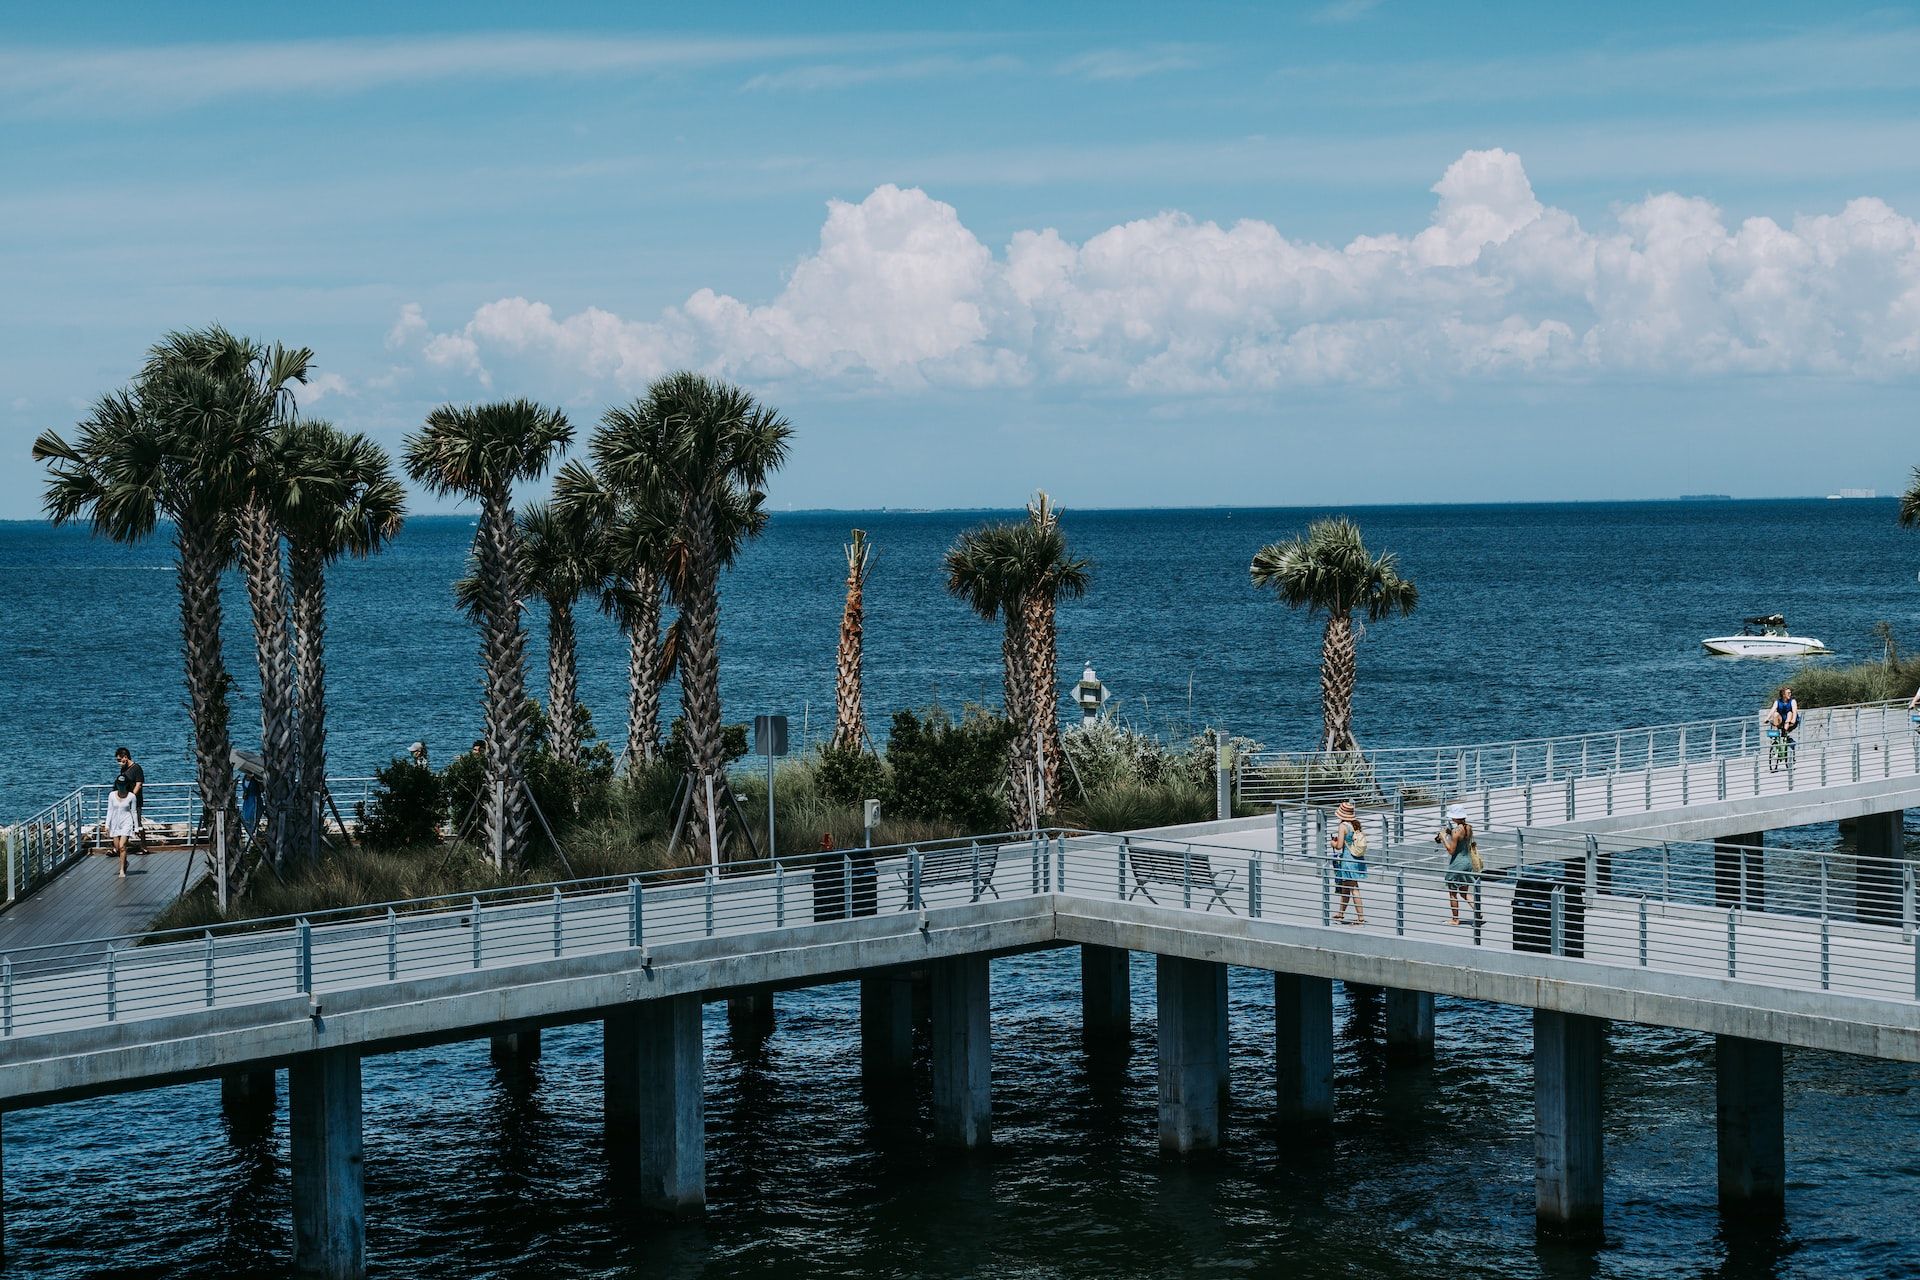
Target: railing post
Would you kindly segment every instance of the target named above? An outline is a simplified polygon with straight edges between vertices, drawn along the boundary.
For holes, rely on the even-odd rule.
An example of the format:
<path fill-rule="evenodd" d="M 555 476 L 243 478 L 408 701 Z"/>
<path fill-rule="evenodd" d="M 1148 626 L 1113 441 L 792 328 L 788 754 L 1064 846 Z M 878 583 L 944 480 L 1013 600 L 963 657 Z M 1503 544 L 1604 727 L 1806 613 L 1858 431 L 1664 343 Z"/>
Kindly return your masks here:
<path fill-rule="evenodd" d="M 1670 846 L 1668 842 L 1661 841 L 1662 901 L 1672 902 Z"/>
<path fill-rule="evenodd" d="M 564 950 L 563 933 L 563 905 L 562 894 L 559 886 L 555 884 L 552 896 L 552 953 L 556 958 L 561 956 Z"/>
<path fill-rule="evenodd" d="M 1533 826 L 1533 785 L 1530 780 L 1524 787 L 1523 791 L 1525 806 L 1525 822 L 1528 827 Z"/>
<path fill-rule="evenodd" d="M 472 914 L 471 937 L 471 957 L 472 967 L 476 969 L 482 966 L 483 950 L 483 918 L 480 900 L 475 895 L 470 902 L 470 909 Z"/>
<path fill-rule="evenodd" d="M 1482 819 L 1481 830 L 1491 830 L 1491 794 L 1489 789 L 1482 789 L 1481 793 L 1482 803 Z"/>
<path fill-rule="evenodd" d="M 1598 870 L 1599 862 L 1598 839 L 1596 835 L 1590 833 L 1585 836 L 1585 861 L 1584 871 L 1585 891 L 1589 908 L 1594 905 L 1598 892 Z"/>
<path fill-rule="evenodd" d="M 1690 769 L 1687 762 L 1683 761 L 1680 765 L 1681 773 L 1681 802 L 1683 807 L 1690 804 Z"/>
<path fill-rule="evenodd" d="M 1605 810 L 1607 816 L 1612 816 L 1614 809 L 1614 785 L 1615 773 L 1609 772 L 1605 778 Z"/>
<path fill-rule="evenodd" d="M 1916 892 L 1915 867 L 1910 863 L 1903 867 L 1903 890 L 1902 911 L 1903 933 L 1909 940 L 1914 936 L 1916 927 Z"/>
<path fill-rule="evenodd" d="M 1321 891 L 1321 922 L 1323 926 L 1331 926 L 1331 889 L 1330 864 L 1323 861 L 1320 865 Z"/>
<path fill-rule="evenodd" d="M 226 829 L 226 811 L 222 809 L 214 815 L 214 854 L 217 903 L 223 915 L 229 907 L 228 867 Z"/>
<path fill-rule="evenodd" d="M 1648 913 L 1646 897 L 1641 895 L 1638 905 L 1638 953 L 1640 967 L 1646 967 L 1649 961 L 1648 952 Z"/>
<path fill-rule="evenodd" d="M 311 926 L 305 916 L 296 921 L 297 989 L 311 996 L 313 991 L 312 936 Z"/>
<path fill-rule="evenodd" d="M 1718 761 L 1717 772 L 1717 799 L 1724 801 L 1727 797 L 1727 775 L 1726 760 L 1723 758 Z M 1823 758 L 1823 771 L 1824 769 L 1824 756 Z"/>
<path fill-rule="evenodd" d="M 1737 907 L 1728 907 L 1726 918 L 1726 973 L 1729 978 L 1736 976 L 1737 966 L 1736 954 L 1737 944 L 1736 935 Z"/>
<path fill-rule="evenodd" d="M 1643 774 L 1644 810 L 1650 812 L 1652 808 L 1652 764 L 1650 759 L 1648 766 Z M 1650 746 L 1649 754 L 1651 758 L 1651 735 L 1649 740 Z"/>
<path fill-rule="evenodd" d="M 1852 781 L 1858 783 L 1861 778 L 1860 743 L 1856 738 L 1851 745 L 1851 763 Z"/>
<path fill-rule="evenodd" d="M 1566 779 L 1566 790 L 1565 818 L 1569 823 L 1575 819 L 1576 797 L 1576 776 L 1570 772 Z"/>
<path fill-rule="evenodd" d="M 1055 850 L 1054 854 L 1055 892 L 1066 893 L 1066 867 L 1065 863 L 1067 847 L 1065 835 L 1057 835 L 1054 839 Z"/>
<path fill-rule="evenodd" d="M 1126 867 L 1129 844 L 1128 836 L 1120 836 L 1116 843 L 1116 901 L 1123 901 L 1126 897 Z M 978 852 L 976 844 L 974 877 L 975 883 L 975 901 L 978 897 Z"/>
<path fill-rule="evenodd" d="M 1526 832 L 1525 828 L 1515 829 L 1516 865 L 1517 869 L 1523 870 L 1525 866 L 1525 844 Z"/>
<path fill-rule="evenodd" d="M 1405 837 L 1405 807 L 1404 794 L 1396 789 L 1394 818 L 1395 828 L 1395 838 L 1404 841 Z"/>
<path fill-rule="evenodd" d="M 1183 845 L 1183 907 L 1191 908 L 1192 896 L 1192 845 Z"/>
<path fill-rule="evenodd" d="M 13 831 L 9 830 L 0 834 L 0 839 L 4 839 L 4 853 L 6 865 L 6 901 L 10 904 L 17 900 L 17 873 L 16 869 L 18 841 Z"/>
<path fill-rule="evenodd" d="M 843 851 L 841 855 L 842 871 L 842 891 L 841 918 L 849 920 L 852 916 L 853 897 L 852 890 L 852 871 L 850 854 Z"/>
<path fill-rule="evenodd" d="M 1819 754 L 1819 780 L 1822 787 L 1827 786 L 1828 778 L 1827 749 L 1823 741 Z"/>
<path fill-rule="evenodd" d="M 1566 898 L 1564 885 L 1555 885 L 1550 894 L 1549 942 L 1551 954 L 1562 957 L 1565 953 L 1565 906 Z"/>
<path fill-rule="evenodd" d="M 106 955 L 106 1020 L 112 1022 L 117 1020 L 117 949 L 109 946 Z"/>
<path fill-rule="evenodd" d="M 1255 855 L 1248 858 L 1248 885 L 1249 917 L 1255 919 L 1260 918 L 1262 909 L 1261 899 L 1260 864 L 1259 857 Z"/>
<path fill-rule="evenodd" d="M 714 898 L 717 878 L 712 867 L 709 866 L 703 876 L 704 888 L 704 920 L 705 936 L 712 937 L 714 932 Z M 852 898 L 849 892 L 849 904 Z"/>
<path fill-rule="evenodd" d="M 924 908 L 924 901 L 922 895 L 922 855 L 917 848 L 909 848 L 909 909 L 919 910 Z"/>
<path fill-rule="evenodd" d="M 216 1001 L 215 954 L 215 938 L 209 929 L 203 935 L 203 982 L 205 1003 L 207 1007 L 213 1007 Z"/>
<path fill-rule="evenodd" d="M 398 965 L 397 944 L 397 915 L 393 908 L 389 907 L 386 912 L 387 930 L 386 934 L 387 948 L 387 976 L 389 981 L 397 980 Z"/>
<path fill-rule="evenodd" d="M 1406 911 L 1406 900 L 1405 871 L 1398 871 L 1396 875 L 1396 935 L 1402 937 L 1405 933 Z"/>
<path fill-rule="evenodd" d="M 784 864 L 776 861 L 775 868 L 776 914 L 776 928 L 783 928 L 785 920 Z"/>
<path fill-rule="evenodd" d="M 643 940 L 643 890 L 641 881 L 637 878 L 630 878 L 628 882 L 628 945 L 632 948 L 640 948 Z"/>
<path fill-rule="evenodd" d="M 12 962 L 10 957 L 0 956 L 0 1037 L 9 1037 L 13 1034 L 14 1008 Z"/>

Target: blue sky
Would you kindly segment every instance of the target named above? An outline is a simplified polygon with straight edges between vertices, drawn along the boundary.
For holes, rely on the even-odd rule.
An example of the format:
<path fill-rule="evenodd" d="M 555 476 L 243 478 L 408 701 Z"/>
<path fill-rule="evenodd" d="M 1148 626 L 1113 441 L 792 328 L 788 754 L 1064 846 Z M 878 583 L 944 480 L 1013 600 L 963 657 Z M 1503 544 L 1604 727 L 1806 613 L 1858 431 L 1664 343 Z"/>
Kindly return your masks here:
<path fill-rule="evenodd" d="M 0 518 L 34 515 L 40 486 L 25 449 L 38 429 L 69 426 L 168 327 L 213 321 L 316 348 L 322 375 L 305 408 L 395 444 L 433 403 L 521 393 L 562 403 L 582 427 L 664 369 L 690 363 L 744 381 L 787 410 L 799 433 L 775 506 L 1011 506 L 1037 485 L 1078 506 L 1794 494 L 1901 484 L 1911 463 L 1920 356 L 1920 13 L 1776 5 L 1457 6 L 1342 0 L 1302 5 L 637 6 L 327 5 L 289 13 L 255 5 L 10 7 L 0 22 L 1 440 L 18 465 L 0 469 Z"/>

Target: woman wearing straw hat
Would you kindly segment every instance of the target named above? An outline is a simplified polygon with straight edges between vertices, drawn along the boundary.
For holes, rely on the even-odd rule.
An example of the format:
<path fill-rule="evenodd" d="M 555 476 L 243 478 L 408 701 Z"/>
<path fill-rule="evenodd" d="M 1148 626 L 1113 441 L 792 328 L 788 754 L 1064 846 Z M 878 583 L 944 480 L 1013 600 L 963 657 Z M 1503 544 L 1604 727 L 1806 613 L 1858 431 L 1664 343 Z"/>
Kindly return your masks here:
<path fill-rule="evenodd" d="M 1433 838 L 1448 854 L 1447 871 L 1445 878 L 1451 922 L 1455 926 L 1462 925 L 1461 905 L 1468 905 L 1470 916 L 1473 886 L 1479 872 L 1477 848 L 1465 805 L 1456 803 L 1448 806 L 1445 812 L 1445 828 Z"/>
<path fill-rule="evenodd" d="M 1367 877 L 1367 840 L 1352 802 L 1342 802 L 1336 813 L 1336 827 L 1329 840 L 1332 854 L 1336 857 L 1335 882 L 1337 893 L 1337 906 L 1332 917 L 1335 923 L 1346 924 L 1345 913 L 1350 900 L 1355 910 L 1355 925 L 1365 925 L 1364 905 L 1359 893 L 1359 881 Z"/>

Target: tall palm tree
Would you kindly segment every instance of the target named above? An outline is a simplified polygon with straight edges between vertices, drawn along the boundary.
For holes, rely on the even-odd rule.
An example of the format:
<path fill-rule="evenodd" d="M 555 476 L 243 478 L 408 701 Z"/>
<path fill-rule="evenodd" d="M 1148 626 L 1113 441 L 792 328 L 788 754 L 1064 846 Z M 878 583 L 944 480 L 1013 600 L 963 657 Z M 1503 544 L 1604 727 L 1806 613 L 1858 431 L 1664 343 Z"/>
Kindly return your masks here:
<path fill-rule="evenodd" d="M 961 533 L 943 559 L 948 592 L 968 605 L 982 620 L 1002 622 L 1003 704 L 1007 721 L 1016 729 L 1008 760 L 1008 789 L 1017 825 L 1030 826 L 1038 822 L 1038 798 L 1032 780 L 1033 758 L 1030 708 L 1034 684 L 1028 665 L 1031 653 L 1027 632 L 1028 622 L 1023 581 L 1020 576 L 1021 526 L 1010 523 L 995 523 Z"/>
<path fill-rule="evenodd" d="M 1901 498 L 1898 511 L 1898 523 L 1903 527 L 1920 527 L 1920 467 L 1914 467 L 1911 481 Z"/>
<path fill-rule="evenodd" d="M 570 461 L 556 474 L 553 502 L 556 511 L 576 514 L 600 530 L 604 557 L 600 597 L 602 611 L 613 618 L 628 639 L 628 688 L 626 769 L 635 774 L 661 756 L 660 717 L 662 687 L 671 667 L 664 659 L 660 624 L 676 511 L 657 495 L 615 493 L 598 474 L 578 461 Z"/>
<path fill-rule="evenodd" d="M 277 864 L 294 845 L 295 827 L 305 828 L 294 812 L 299 762 L 295 738 L 295 689 L 290 608 L 276 512 L 283 492 L 302 483 L 325 484 L 319 479 L 282 473 L 271 435 L 293 412 L 292 386 L 305 382 L 312 359 L 311 349 L 262 345 L 217 326 L 169 333 L 149 353 L 142 376 L 151 383 L 165 383 L 164 412 L 178 430 L 218 432 L 232 449 L 226 480 L 255 639 L 260 685 L 262 779 L 263 852 Z"/>
<path fill-rule="evenodd" d="M 1089 585 L 1091 561 L 1071 555 L 1059 519 L 1059 510 L 1041 490 L 1029 504 L 1027 524 L 1016 527 L 1016 577 L 1024 614 L 1025 668 L 1031 684 L 1026 728 L 1040 785 L 1042 804 L 1058 795 L 1064 756 L 1058 719 L 1057 632 L 1056 613 L 1059 600 L 1083 598 Z"/>
<path fill-rule="evenodd" d="M 862 702 L 862 668 L 864 613 L 864 588 L 871 569 L 873 550 L 864 530 L 854 529 L 844 549 L 847 566 L 846 591 L 836 661 L 836 720 L 831 745 L 838 749 L 858 750 L 866 739 Z"/>
<path fill-rule="evenodd" d="M 604 530 L 593 520 L 590 509 L 537 502 L 526 507 L 519 516 L 519 532 L 527 586 L 548 605 L 548 705 L 549 739 L 556 758 L 570 765 L 580 758 L 580 721 L 578 695 L 577 656 L 573 610 L 580 597 L 602 585 L 608 572 Z"/>
<path fill-rule="evenodd" d="M 498 867 L 520 865 L 528 846 L 530 816 L 524 782 L 524 757 L 531 731 L 525 688 L 526 635 L 519 621 L 525 586 L 518 532 L 511 501 L 513 484 L 543 475 L 555 452 L 570 443 L 572 432 L 564 413 L 524 399 L 473 406 L 444 405 L 430 412 L 421 430 L 407 438 L 404 463 L 409 476 L 440 496 L 457 494 L 478 500 L 481 510 L 472 550 L 473 570 L 479 585 L 478 609 L 485 680 L 484 701 L 488 835 Z"/>
<path fill-rule="evenodd" d="M 1354 613 L 1362 613 L 1366 622 L 1378 622 L 1396 614 L 1409 615 L 1419 602 L 1416 584 L 1401 576 L 1393 553 L 1376 556 L 1367 549 L 1358 526 L 1344 516 L 1312 522 L 1303 536 L 1262 547 L 1251 560 L 1252 584 L 1273 589 L 1287 606 L 1326 615 L 1320 682 L 1323 725 L 1321 749 L 1332 753 L 1358 750 L 1352 727 L 1352 705 L 1356 676 Z"/>
<path fill-rule="evenodd" d="M 325 790 L 327 728 L 325 647 L 326 567 L 343 556 L 366 557 L 378 552 L 398 534 L 405 516 L 405 493 L 384 450 L 364 433 L 346 433 L 325 420 L 299 419 L 281 429 L 274 443 L 282 475 L 318 477 L 320 483 L 295 484 L 281 490 L 278 516 L 287 538 L 287 560 L 296 648 L 300 777 L 309 812 Z"/>
<path fill-rule="evenodd" d="M 32 445 L 32 456 L 50 467 L 43 507 L 55 525 L 86 519 L 94 535 L 130 545 L 151 537 L 161 519 L 171 523 L 186 681 L 193 734 L 197 784 L 210 830 L 218 815 L 233 833 L 236 810 L 229 730 L 229 676 L 222 657 L 220 576 L 231 557 L 233 531 L 223 474 L 231 453 L 219 432 L 170 430 L 159 408 L 166 389 L 143 382 L 101 398 L 82 422 L 71 445 L 55 431 L 44 432 Z M 207 844 L 208 874 L 224 885 L 235 864 L 239 841 L 228 842 L 228 866 L 214 867 L 215 844 Z"/>
<path fill-rule="evenodd" d="M 719 683 L 718 630 L 718 575 L 740 543 L 764 527 L 763 499 L 767 477 L 784 462 L 792 429 L 782 415 L 736 386 L 695 373 L 679 372 L 658 379 L 631 405 L 608 410 L 591 446 L 595 468 L 615 492 L 645 495 L 671 505 L 675 512 L 674 546 L 669 555 L 668 589 L 678 610 L 666 647 L 679 671 L 694 801 L 710 840 L 720 844 L 725 834 L 717 800 L 726 792 Z M 708 807 L 705 783 L 712 780 L 716 804 Z"/>

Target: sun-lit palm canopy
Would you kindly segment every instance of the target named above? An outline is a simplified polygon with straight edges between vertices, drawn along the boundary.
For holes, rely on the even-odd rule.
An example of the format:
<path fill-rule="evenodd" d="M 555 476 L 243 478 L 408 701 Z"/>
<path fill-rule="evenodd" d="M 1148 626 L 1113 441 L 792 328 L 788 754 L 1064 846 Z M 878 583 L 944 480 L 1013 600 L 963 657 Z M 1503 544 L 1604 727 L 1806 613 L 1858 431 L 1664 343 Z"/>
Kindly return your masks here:
<path fill-rule="evenodd" d="M 443 405 L 429 412 L 422 429 L 407 440 L 403 465 L 410 477 L 438 495 L 460 494 L 474 497 L 544 473 L 555 451 L 569 444 L 573 432 L 563 411 L 521 399 L 473 406 Z"/>
<path fill-rule="evenodd" d="M 1289 607 L 1304 608 L 1313 613 L 1344 615 L 1362 612 L 1368 621 L 1379 621 L 1395 614 L 1408 615 L 1418 603 L 1417 585 L 1400 575 L 1394 554 L 1373 555 L 1364 544 L 1359 527 L 1343 516 L 1312 522 L 1305 535 L 1261 548 L 1252 559 L 1251 574 L 1254 586 L 1272 588 Z"/>

